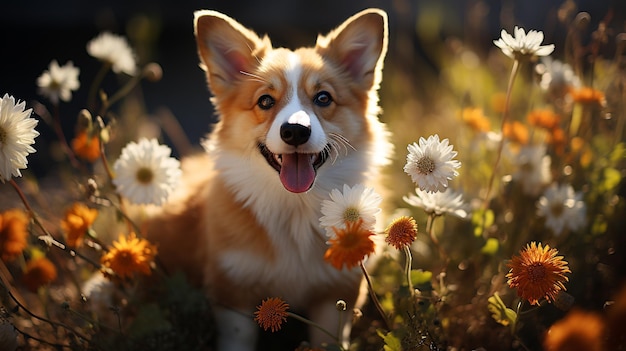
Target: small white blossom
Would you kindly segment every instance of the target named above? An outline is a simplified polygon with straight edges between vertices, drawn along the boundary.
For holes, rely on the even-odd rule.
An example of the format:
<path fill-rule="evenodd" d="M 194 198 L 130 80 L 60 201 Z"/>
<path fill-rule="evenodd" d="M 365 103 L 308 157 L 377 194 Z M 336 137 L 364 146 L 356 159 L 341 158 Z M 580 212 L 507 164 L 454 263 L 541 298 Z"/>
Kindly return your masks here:
<path fill-rule="evenodd" d="M 78 78 L 80 70 L 73 65 L 72 61 L 69 61 L 61 67 L 55 59 L 49 65 L 48 70 L 46 70 L 37 78 L 38 93 L 49 99 L 52 103 L 57 104 L 60 100 L 68 102 L 72 99 L 72 91 L 76 91 L 80 86 Z"/>
<path fill-rule="evenodd" d="M 517 169 L 513 176 L 513 180 L 520 182 L 524 193 L 533 196 L 537 196 L 544 186 L 551 182 L 551 174 L 550 169 L 551 161 L 550 156 L 546 155 L 546 148 L 544 144 L 538 146 L 523 146 L 517 156 L 515 161 Z"/>
<path fill-rule="evenodd" d="M 6 94 L 0 100 L 0 181 L 10 180 L 12 176 L 21 177 L 20 169 L 26 169 L 28 162 L 26 156 L 36 151 L 31 145 L 35 143 L 34 138 L 40 134 L 34 129 L 39 121 L 30 117 L 32 109 L 25 110 L 25 102 L 16 102 L 13 96 Z"/>
<path fill-rule="evenodd" d="M 553 52 L 554 48 L 554 44 L 546 45 L 541 45 L 544 38 L 543 32 L 539 31 L 531 30 L 526 34 L 523 28 L 515 26 L 514 31 L 514 36 L 511 36 L 504 28 L 501 32 L 501 38 L 492 42 L 501 49 L 504 54 L 511 58 L 515 59 L 524 57 L 547 56 Z"/>
<path fill-rule="evenodd" d="M 373 231 L 376 221 L 376 216 L 381 210 L 379 206 L 382 200 L 381 196 L 375 192 L 373 188 L 366 187 L 362 184 L 358 184 L 352 187 L 344 184 L 342 193 L 339 189 L 333 189 L 330 194 L 330 200 L 323 200 L 321 206 L 321 211 L 323 215 L 320 219 L 321 226 L 325 228 L 328 236 L 330 237 L 334 235 L 333 227 L 340 229 L 345 228 L 345 222 L 355 222 L 361 219 L 363 228 Z"/>
<path fill-rule="evenodd" d="M 579 88 L 581 85 L 580 79 L 575 74 L 571 66 L 558 60 L 554 60 L 550 57 L 544 57 L 535 69 L 538 74 L 541 75 L 540 87 L 545 90 L 553 94 L 564 95 L 570 88 Z"/>
<path fill-rule="evenodd" d="M 412 206 L 422 208 L 428 214 L 432 214 L 439 216 L 448 213 L 464 219 L 468 217 L 468 207 L 464 202 L 462 193 L 453 190 L 449 188 L 441 192 L 428 192 L 418 188 L 415 189 L 416 195 L 411 194 L 408 196 L 404 196 L 403 199 L 406 203 Z"/>
<path fill-rule="evenodd" d="M 88 42 L 87 47 L 87 52 L 92 56 L 100 60 L 108 63 L 112 65 L 112 70 L 116 73 L 125 73 L 129 75 L 134 75 L 137 70 L 135 57 L 133 52 L 125 37 L 124 37 L 107 32 L 103 32 L 95 38 Z"/>
<path fill-rule="evenodd" d="M 571 185 L 567 184 L 558 185 L 555 183 L 550 186 L 539 200 L 537 205 L 538 209 L 537 214 L 546 219 L 546 226 L 553 230 L 556 235 L 560 235 L 565 228 L 575 231 L 586 224 L 586 206 L 582 198 L 582 192 L 575 192 Z"/>
<path fill-rule="evenodd" d="M 124 147 L 119 158 L 114 165 L 115 177 L 113 181 L 119 193 L 135 204 L 147 204 L 162 205 L 177 187 L 181 176 L 180 162 L 171 156 L 171 149 L 164 145 L 160 145 L 156 139 L 141 139 L 138 143 L 132 142 Z"/>
<path fill-rule="evenodd" d="M 408 152 L 407 161 L 404 167 L 404 171 L 411 176 L 413 182 L 420 188 L 428 192 L 433 192 L 444 191 L 448 185 L 448 181 L 459 175 L 457 170 L 462 164 L 457 160 L 453 160 L 457 153 L 449 143 L 448 139 L 440 141 L 438 135 L 431 135 L 428 139 L 420 138 L 418 143 L 409 144 L 407 148 Z"/>

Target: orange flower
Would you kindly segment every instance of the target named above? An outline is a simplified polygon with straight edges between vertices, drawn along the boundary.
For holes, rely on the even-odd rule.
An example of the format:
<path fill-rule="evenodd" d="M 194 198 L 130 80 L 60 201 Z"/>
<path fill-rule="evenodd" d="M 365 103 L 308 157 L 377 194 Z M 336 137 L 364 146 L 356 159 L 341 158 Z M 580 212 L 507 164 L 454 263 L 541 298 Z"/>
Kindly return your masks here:
<path fill-rule="evenodd" d="M 374 243 L 370 237 L 373 233 L 369 230 L 363 228 L 361 219 L 356 222 L 345 221 L 346 227 L 341 229 L 332 228 L 336 236 L 328 241 L 330 245 L 325 254 L 324 259 L 336 268 L 340 270 L 344 265 L 349 269 L 356 266 L 368 255 L 374 252 Z"/>
<path fill-rule="evenodd" d="M 469 107 L 462 110 L 462 120 L 470 127 L 477 132 L 488 132 L 491 128 L 490 122 L 488 118 L 484 114 L 482 109 L 478 108 L 473 108 Z"/>
<path fill-rule="evenodd" d="M 48 259 L 43 257 L 33 259 L 27 263 L 24 273 L 21 279 L 22 283 L 26 286 L 29 291 L 36 292 L 41 287 L 53 281 L 57 278 L 57 270 L 54 264 Z"/>
<path fill-rule="evenodd" d="M 67 244 L 72 247 L 81 247 L 85 235 L 87 231 L 91 226 L 98 214 L 97 209 L 91 209 L 85 205 L 77 202 L 73 204 L 71 208 L 66 211 L 65 218 L 61 220 L 61 227 L 65 233 L 67 238 Z"/>
<path fill-rule="evenodd" d="M 557 322 L 550 327 L 543 341 L 543 344 L 546 351 L 599 351 L 604 350 L 603 346 L 604 330 L 604 321 L 598 313 L 592 312 L 585 312 L 578 310 L 572 310 L 565 318 Z"/>
<path fill-rule="evenodd" d="M 606 105 L 606 100 L 605 96 L 603 92 L 589 87 L 583 87 L 579 89 L 573 89 L 570 93 L 574 102 L 586 105 L 589 105 L 598 107 L 602 107 Z"/>
<path fill-rule="evenodd" d="M 562 256 L 557 256 L 558 252 L 556 249 L 550 249 L 549 245 L 542 247 L 541 243 L 532 242 L 521 251 L 519 256 L 514 256 L 508 265 L 510 271 L 506 276 L 508 279 L 508 285 L 512 288 L 516 288 L 519 296 L 533 304 L 539 305 L 539 299 L 544 297 L 550 302 L 555 299 L 559 291 L 566 290 L 564 283 L 569 280 L 564 273 L 571 273 L 567 265 Z"/>
<path fill-rule="evenodd" d="M 127 238 L 120 234 L 119 240 L 113 243 L 113 248 L 101 258 L 101 263 L 105 269 L 109 269 L 120 278 L 131 278 L 134 273 L 140 273 L 146 275 L 151 275 L 151 265 L 157 252 L 156 247 L 151 244 L 146 240 L 137 238 L 135 233 L 130 233 Z M 105 270 L 105 274 L 109 274 Z"/>
<path fill-rule="evenodd" d="M 88 137 L 87 131 L 81 131 L 72 141 L 72 148 L 75 153 L 78 157 L 91 162 L 95 162 L 100 156 L 100 144 L 98 136 L 94 135 L 89 138 Z"/>
<path fill-rule="evenodd" d="M 567 142 L 565 133 L 563 129 L 559 128 L 555 128 L 550 131 L 546 141 L 549 145 L 553 145 L 554 149 L 556 150 L 557 154 L 561 155 L 564 153 Z"/>
<path fill-rule="evenodd" d="M 513 142 L 523 145 L 528 143 L 529 137 L 529 133 L 527 127 L 523 124 L 517 121 L 514 121 L 510 123 L 506 123 L 503 127 L 503 133 L 506 138 Z"/>
<path fill-rule="evenodd" d="M 0 214 L 0 258 L 5 262 L 10 262 L 16 259 L 27 246 L 28 228 L 29 219 L 23 210 L 13 209 Z"/>
<path fill-rule="evenodd" d="M 558 127 L 560 121 L 560 117 L 555 112 L 550 109 L 536 109 L 527 114 L 527 120 L 531 125 L 551 130 Z"/>
<path fill-rule="evenodd" d="M 413 218 L 405 216 L 401 216 L 393 221 L 386 229 L 385 232 L 387 234 L 385 241 L 399 250 L 403 249 L 403 247 L 411 245 L 415 239 L 417 235 L 418 231 L 417 224 Z"/>
<path fill-rule="evenodd" d="M 266 298 L 259 307 L 257 305 L 257 311 L 253 312 L 255 316 L 254 320 L 267 331 L 269 329 L 273 332 L 280 330 L 282 323 L 286 321 L 288 313 L 289 306 L 286 302 L 279 298 Z"/>

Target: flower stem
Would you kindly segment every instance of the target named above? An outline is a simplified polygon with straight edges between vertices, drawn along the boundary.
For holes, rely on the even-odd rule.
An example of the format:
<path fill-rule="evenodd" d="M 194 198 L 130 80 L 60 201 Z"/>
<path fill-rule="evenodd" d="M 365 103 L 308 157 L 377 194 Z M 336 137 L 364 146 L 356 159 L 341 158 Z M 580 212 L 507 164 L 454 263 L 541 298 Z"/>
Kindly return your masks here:
<path fill-rule="evenodd" d="M 369 293 L 373 303 L 382 317 L 385 324 L 387 330 L 391 330 L 391 324 L 386 313 L 384 311 L 381 304 L 374 291 L 372 283 L 368 273 L 362 261 L 359 264 L 367 283 Z"/>
<path fill-rule="evenodd" d="M 509 78 L 504 108 L 502 118 L 500 131 L 501 137 L 498 147 L 496 158 L 491 176 L 490 177 L 484 200 L 483 206 L 484 212 L 483 216 L 486 216 L 486 211 L 489 207 L 490 197 L 493 186 L 498 170 L 505 142 L 504 129 L 509 117 L 510 101 L 512 93 L 512 89 L 519 70 L 520 61 L 515 58 Z M 486 220 L 483 217 L 483 235 L 484 233 Z"/>
<path fill-rule="evenodd" d="M 409 292 L 411 297 L 415 294 L 414 290 L 411 276 L 412 264 L 412 254 L 409 246 L 405 244 L 404 248 L 404 252 L 406 257 L 405 267 L 405 271 Z"/>
<path fill-rule="evenodd" d="M 290 317 L 309 325 L 321 331 L 335 340 L 336 340 L 337 344 L 341 350 L 345 351 L 337 335 L 334 335 L 320 325 L 310 320 L 292 312 L 286 311 L 287 315 Z"/>
<path fill-rule="evenodd" d="M 110 106 L 121 99 L 129 93 L 142 79 L 142 74 L 134 76 L 114 94 L 109 98 L 105 99 L 102 104 L 99 114 L 100 116 L 104 116 Z"/>
<path fill-rule="evenodd" d="M 81 165 L 72 149 L 67 141 L 67 139 L 64 134 L 61 122 L 59 109 L 59 105 L 56 103 L 54 104 L 53 121 L 53 127 L 63 149 L 65 153 L 68 157 L 72 166 L 79 171 L 81 169 Z"/>
<path fill-rule="evenodd" d="M 111 67 L 111 63 L 104 63 L 98 72 L 91 85 L 88 96 L 88 103 L 87 105 L 91 111 L 95 111 L 95 106 L 98 90 L 104 79 L 104 78 Z"/>

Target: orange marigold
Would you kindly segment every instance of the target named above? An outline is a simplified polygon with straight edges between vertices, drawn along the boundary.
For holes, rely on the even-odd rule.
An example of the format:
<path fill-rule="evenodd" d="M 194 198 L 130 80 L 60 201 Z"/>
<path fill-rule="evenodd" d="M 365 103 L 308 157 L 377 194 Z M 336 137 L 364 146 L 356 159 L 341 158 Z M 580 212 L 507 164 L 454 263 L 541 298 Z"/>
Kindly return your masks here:
<path fill-rule="evenodd" d="M 282 323 L 286 321 L 288 313 L 289 306 L 286 302 L 279 298 L 268 298 L 262 302 L 260 306 L 257 306 L 257 311 L 253 312 L 255 316 L 254 320 L 267 331 L 269 329 L 273 332 L 280 330 Z"/>
<path fill-rule="evenodd" d="M 151 266 L 157 251 L 156 247 L 144 239 L 137 238 L 135 233 L 130 233 L 128 238 L 120 234 L 119 240 L 113 242 L 113 247 L 101 259 L 101 263 L 105 269 L 109 269 L 116 275 L 121 278 L 131 278 L 136 273 L 147 275 L 151 275 Z M 110 273 L 105 271 L 105 274 Z"/>
<path fill-rule="evenodd" d="M 567 265 L 562 256 L 557 256 L 558 251 L 546 244 L 543 248 L 541 243 L 530 242 L 521 252 L 519 256 L 514 256 L 508 264 L 510 271 L 506 276 L 510 287 L 517 289 L 517 295 L 533 304 L 539 305 L 539 300 L 544 297 L 550 302 L 555 299 L 559 291 L 566 289 L 563 283 L 569 281 L 564 273 L 571 273 Z"/>
<path fill-rule="evenodd" d="M 462 120 L 472 129 L 477 132 L 488 132 L 491 128 L 490 122 L 488 118 L 484 114 L 482 109 L 478 108 L 469 107 L 463 109 L 462 114 Z"/>
<path fill-rule="evenodd" d="M 531 125 L 551 130 L 559 126 L 560 118 L 553 110 L 548 108 L 544 109 L 536 109 L 530 112 L 527 116 L 527 120 Z"/>
<path fill-rule="evenodd" d="M 403 247 L 411 245 L 417 236 L 418 230 L 417 224 L 413 217 L 401 216 L 393 221 L 385 230 L 386 235 L 385 241 L 399 250 L 403 249 Z"/>
<path fill-rule="evenodd" d="M 29 261 L 26 266 L 21 280 L 28 290 L 35 293 L 41 287 L 54 281 L 57 277 L 57 270 L 54 264 L 48 259 L 44 257 L 36 258 Z"/>
<path fill-rule="evenodd" d="M 592 312 L 586 312 L 579 310 L 572 310 L 565 318 L 557 322 L 550 327 L 543 340 L 543 344 L 546 351 L 598 351 L 605 350 L 603 344 L 605 324 L 602 318 L 598 313 Z"/>
<path fill-rule="evenodd" d="M 329 240 L 330 247 L 326 251 L 324 259 L 336 268 L 340 270 L 344 265 L 349 269 L 356 266 L 368 255 L 374 252 L 375 245 L 370 236 L 374 234 L 369 230 L 363 228 L 362 223 L 362 218 L 357 221 L 345 221 L 345 228 L 339 229 L 332 227 L 335 233 L 335 237 Z"/>
<path fill-rule="evenodd" d="M 72 247 L 79 247 L 82 245 L 84 237 L 88 229 L 90 228 L 98 214 L 97 209 L 91 209 L 82 203 L 77 203 L 72 204 L 72 207 L 67 210 L 65 214 L 65 218 L 61 220 L 61 227 L 66 235 L 67 244 Z"/>
<path fill-rule="evenodd" d="M 28 228 L 29 219 L 24 211 L 16 209 L 12 209 L 0 214 L 0 258 L 5 262 L 9 262 L 15 260 L 27 246 Z"/>
<path fill-rule="evenodd" d="M 589 105 L 598 107 L 602 107 L 606 105 L 606 99 L 604 94 L 601 90 L 596 90 L 590 87 L 583 87 L 579 89 L 573 89 L 570 93 L 572 98 L 574 102 L 586 105 Z"/>
<path fill-rule="evenodd" d="M 518 143 L 523 145 L 528 143 L 529 137 L 529 132 L 527 127 L 523 124 L 518 121 L 514 121 L 510 123 L 505 123 L 503 127 L 503 132 L 504 136 L 512 142 Z"/>
<path fill-rule="evenodd" d="M 76 155 L 80 158 L 86 160 L 90 162 L 95 162 L 100 156 L 100 142 L 98 136 L 94 135 L 89 138 L 87 131 L 81 131 L 72 141 L 72 148 Z"/>

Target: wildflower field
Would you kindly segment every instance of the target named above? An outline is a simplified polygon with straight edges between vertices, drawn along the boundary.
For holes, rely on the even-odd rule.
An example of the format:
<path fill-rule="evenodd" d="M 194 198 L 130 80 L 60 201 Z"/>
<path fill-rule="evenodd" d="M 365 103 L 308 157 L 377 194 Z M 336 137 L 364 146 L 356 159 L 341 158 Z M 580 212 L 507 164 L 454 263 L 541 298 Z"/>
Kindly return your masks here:
<path fill-rule="evenodd" d="M 251 316 L 269 341 L 265 349 L 330 350 L 528 350 L 565 351 L 626 350 L 626 138 L 626 8 L 615 0 L 596 18 L 572 0 L 563 0 L 551 8 L 545 27 L 531 28 L 517 21 L 515 8 L 501 7 L 500 32 L 493 36 L 481 25 L 486 3 L 477 0 L 463 15 L 468 28 L 463 35 L 446 35 L 432 15 L 443 9 L 424 5 L 410 27 L 393 24 L 402 19 L 402 1 L 387 6 L 392 28 L 381 88 L 382 120 L 389 126 L 396 153 L 386 172 L 386 188 L 375 189 L 352 183 L 331 192 L 321 206 L 320 230 L 329 236 L 325 260 L 336 269 L 361 269 L 369 290 L 369 300 L 360 310 L 348 311 L 343 301 L 337 301 L 337 318 L 355 319 L 350 347 L 337 344 L 313 349 L 306 342 L 301 326 L 312 323 L 278 296 L 268 296 Z M 136 221 L 137 215 L 163 204 L 176 191 L 181 176 L 180 159 L 194 142 L 185 137 L 184 116 L 156 117 L 143 106 L 145 86 L 160 84 L 167 70 L 139 54 L 140 36 L 102 31 L 84 44 L 88 58 L 102 67 L 94 76 L 84 76 L 79 61 L 59 61 L 51 51 L 49 65 L 32 78 L 34 96 L 14 96 L 10 86 L 0 85 L 0 260 L 0 350 L 210 350 L 216 334 L 207 297 L 178 274 L 171 274 L 159 261 L 157 246 L 149 242 Z M 44 177 L 29 169 L 29 160 L 36 152 L 54 161 Z M 39 148 L 43 127 L 47 130 L 47 148 Z M 79 90 L 88 97 L 73 111 Z M 62 127 L 71 123 L 72 134 Z"/>

